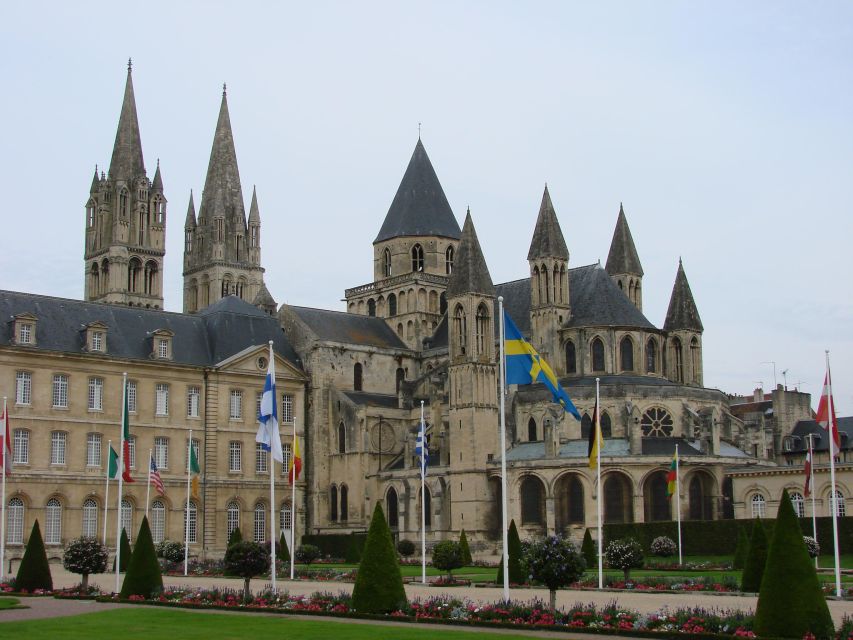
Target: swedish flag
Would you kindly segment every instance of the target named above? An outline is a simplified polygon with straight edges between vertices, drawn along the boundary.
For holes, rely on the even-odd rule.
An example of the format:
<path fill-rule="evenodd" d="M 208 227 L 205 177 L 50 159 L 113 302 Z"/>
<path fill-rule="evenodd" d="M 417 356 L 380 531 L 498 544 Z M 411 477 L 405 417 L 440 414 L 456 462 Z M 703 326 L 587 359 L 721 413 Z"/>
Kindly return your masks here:
<path fill-rule="evenodd" d="M 564 409 L 573 415 L 577 420 L 581 420 L 581 416 L 568 395 L 560 385 L 554 373 L 548 364 L 524 338 L 509 316 L 504 311 L 506 371 L 506 384 L 530 384 L 536 382 L 544 384 L 553 395 L 554 401 L 562 405 Z"/>

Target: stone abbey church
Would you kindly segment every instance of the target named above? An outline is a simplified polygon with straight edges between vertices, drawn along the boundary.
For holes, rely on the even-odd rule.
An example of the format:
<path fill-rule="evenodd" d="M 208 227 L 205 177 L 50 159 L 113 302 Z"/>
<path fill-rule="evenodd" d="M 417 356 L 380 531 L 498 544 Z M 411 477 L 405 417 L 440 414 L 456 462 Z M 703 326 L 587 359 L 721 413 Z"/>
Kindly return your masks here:
<path fill-rule="evenodd" d="M 188 526 L 193 555 L 221 555 L 233 527 L 258 541 L 269 539 L 269 458 L 255 443 L 257 407 L 273 341 L 285 457 L 290 455 L 294 431 L 304 446 L 305 470 L 297 485 L 296 534 L 365 532 L 375 503 L 379 501 L 399 538 L 417 538 L 424 499 L 429 541 L 458 536 L 462 528 L 482 553 L 494 551 L 500 528 L 499 378 L 497 297 L 503 296 L 508 314 L 552 367 L 584 417 L 580 423 L 562 411 L 541 384 L 509 388 L 506 406 L 509 510 L 525 537 L 560 531 L 577 539 L 596 521 L 597 488 L 586 457 L 596 378 L 601 378 L 603 446 L 601 499 L 607 522 L 671 520 L 674 506 L 666 496 L 666 472 L 677 444 L 682 461 L 682 519 L 730 518 L 752 495 L 734 491 L 727 469 L 774 464 L 782 434 L 735 416 L 725 393 L 703 386 L 703 327 L 683 265 L 672 258 L 675 276 L 669 308 L 660 327 L 643 314 L 643 268 L 621 206 L 606 264 L 574 265 L 547 187 L 540 203 L 530 202 L 529 278 L 493 284 L 469 211 L 461 228 L 420 139 L 373 242 L 373 280 L 345 290 L 346 310 L 336 311 L 277 304 L 264 284 L 260 206 L 253 192 L 247 215 L 224 90 L 199 209 L 190 194 L 184 225 L 183 313 L 163 311 L 164 242 L 170 211 L 159 164 L 150 180 L 143 156 L 130 68 L 109 171 L 94 174 L 85 206 L 84 301 L 2 291 L 0 308 L 7 320 L 0 334 L 0 392 L 9 398 L 14 464 L 7 495 L 7 536 L 13 556 L 38 518 L 50 550 L 81 534 L 103 536 L 107 443 L 117 448 L 123 373 L 127 372 L 134 484 L 125 485 L 120 521 L 132 534 L 147 511 L 155 539 L 182 539 Z M 430 451 L 426 490 L 422 496 L 414 442 L 423 406 Z M 188 445 L 199 451 L 203 487 L 185 517 Z M 279 528 L 290 530 L 290 489 L 282 472 L 275 508 Z M 145 499 L 149 451 L 160 469 L 167 492 Z M 111 486 L 109 540 L 115 537 L 115 486 Z M 791 411 L 808 414 L 807 399 Z"/>

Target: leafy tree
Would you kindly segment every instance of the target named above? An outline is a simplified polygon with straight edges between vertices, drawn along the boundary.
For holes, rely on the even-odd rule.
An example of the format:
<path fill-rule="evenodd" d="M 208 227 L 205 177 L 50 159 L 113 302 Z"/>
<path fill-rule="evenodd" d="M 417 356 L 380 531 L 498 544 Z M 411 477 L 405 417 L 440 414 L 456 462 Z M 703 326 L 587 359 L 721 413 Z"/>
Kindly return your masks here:
<path fill-rule="evenodd" d="M 738 537 L 732 565 L 733 569 L 743 569 L 749 546 L 749 538 L 744 527 L 742 526 L 738 528 Z"/>
<path fill-rule="evenodd" d="M 120 597 L 124 599 L 128 598 L 132 595 L 140 595 L 147 599 L 151 598 L 154 594 L 163 590 L 163 584 L 161 571 L 157 558 L 147 518 L 143 517 L 136 543 L 132 552 L 120 593 Z"/>
<path fill-rule="evenodd" d="M 318 546 L 310 544 L 304 544 L 297 548 L 295 558 L 298 562 L 309 565 L 313 562 L 321 557 L 321 552 Z"/>
<path fill-rule="evenodd" d="M 624 578 L 627 582 L 630 578 L 630 570 L 633 568 L 639 568 L 643 566 L 644 562 L 644 558 L 642 548 L 640 544 L 636 539 L 630 538 L 625 538 L 613 541 L 605 548 L 605 556 L 610 567 L 623 570 Z"/>
<path fill-rule="evenodd" d="M 123 573 L 127 571 L 127 570 L 132 552 L 128 537 L 125 529 L 123 527 L 119 543 L 120 553 L 120 564 L 119 571 Z M 115 557 L 112 567 L 114 572 L 115 569 Z"/>
<path fill-rule="evenodd" d="M 244 579 L 244 601 L 248 602 L 251 598 L 250 582 L 253 577 L 265 573 L 270 567 L 270 552 L 263 545 L 250 541 L 241 541 L 228 548 L 224 558 L 224 568 L 229 574 L 239 576 Z"/>
<path fill-rule="evenodd" d="M 666 536 L 659 536 L 654 538 L 650 546 L 650 550 L 653 555 L 660 557 L 671 557 L 677 550 L 677 545 L 672 539 Z"/>
<path fill-rule="evenodd" d="M 232 531 L 230 535 L 227 543 L 227 547 L 230 547 L 239 542 L 243 540 L 241 532 L 239 527 L 235 527 Z"/>
<path fill-rule="evenodd" d="M 431 562 L 433 566 L 448 573 L 448 581 L 452 581 L 452 570 L 464 566 L 463 552 L 460 543 L 449 540 L 445 540 L 434 545 L 432 552 L 432 558 Z"/>
<path fill-rule="evenodd" d="M 834 638 L 834 625 L 813 564 L 810 560 L 795 513 L 786 489 L 781 500 L 767 555 L 766 565 L 761 583 L 755 617 L 754 629 L 757 635 L 764 637 L 780 637 L 803 638 L 809 633 L 818 638 Z"/>
<path fill-rule="evenodd" d="M 597 545 L 593 540 L 589 528 L 587 528 L 584 535 L 581 547 L 581 552 L 585 560 L 588 568 L 589 567 L 597 566 L 598 556 Z"/>
<path fill-rule="evenodd" d="M 522 560 L 523 554 L 521 541 L 519 537 L 517 529 L 513 519 L 510 523 L 508 531 L 508 550 L 509 584 L 523 584 L 527 582 L 523 567 Z M 503 558 L 501 558 L 496 582 L 503 585 Z"/>
<path fill-rule="evenodd" d="M 35 520 L 16 578 L 15 584 L 18 591 L 26 591 L 30 592 L 40 589 L 51 591 L 53 587 L 52 578 L 38 521 Z"/>
<path fill-rule="evenodd" d="M 542 540 L 535 541 L 529 544 L 525 552 L 525 561 L 532 580 L 545 584 L 549 589 L 551 613 L 555 613 L 556 603 L 556 590 L 577 581 L 583 574 L 586 568 L 586 563 L 582 555 L 572 542 L 560 536 L 550 536 Z"/>
<path fill-rule="evenodd" d="M 395 611 L 405 605 L 406 597 L 393 540 L 380 503 L 376 502 L 352 594 L 352 607 L 360 613 L 386 613 Z"/>
<path fill-rule="evenodd" d="M 403 556 L 407 558 L 411 556 L 415 553 L 415 544 L 411 540 L 405 539 L 401 539 L 397 544 L 397 551 Z"/>
<path fill-rule="evenodd" d="M 760 589 L 767 558 L 767 542 L 766 533 L 760 519 L 754 519 L 752 533 L 750 539 L 750 544 L 745 558 L 744 567 L 741 579 L 741 591 L 746 592 L 757 593 Z"/>
<path fill-rule="evenodd" d="M 97 574 L 106 572 L 108 564 L 108 549 L 95 537 L 80 537 L 69 542 L 64 551 L 63 565 L 66 570 L 82 576 L 82 590 L 87 591 L 89 574 Z"/>
<path fill-rule="evenodd" d="M 473 562 L 472 556 L 464 528 L 460 535 L 459 543 L 462 555 L 463 566 L 470 566 Z"/>

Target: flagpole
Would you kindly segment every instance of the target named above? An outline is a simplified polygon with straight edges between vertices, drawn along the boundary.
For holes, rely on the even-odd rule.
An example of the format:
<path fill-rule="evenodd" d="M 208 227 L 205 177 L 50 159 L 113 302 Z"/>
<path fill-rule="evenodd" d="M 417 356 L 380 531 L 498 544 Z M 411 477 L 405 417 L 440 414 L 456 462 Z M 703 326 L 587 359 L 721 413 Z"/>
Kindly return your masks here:
<path fill-rule="evenodd" d="M 503 296 L 498 296 L 500 325 L 499 335 L 500 365 L 499 369 L 500 381 L 499 420 L 501 464 L 502 555 L 503 567 L 503 601 L 508 603 L 509 597 L 508 525 L 507 510 L 507 482 L 506 451 L 505 418 L 506 369 L 505 356 L 505 322 L 503 304 Z"/>
<path fill-rule="evenodd" d="M 295 542 L 296 514 L 295 504 L 296 500 L 296 474 L 295 453 L 297 452 L 296 433 L 296 416 L 294 411 L 293 420 L 293 447 L 291 453 L 291 477 L 290 475 L 292 489 L 291 504 L 291 524 L 290 575 L 291 580 L 295 580 Z"/>
<path fill-rule="evenodd" d="M 421 446 L 420 466 L 421 484 L 421 525 L 422 559 L 422 583 L 427 584 L 426 576 L 425 533 L 425 479 L 424 474 L 425 458 L 424 454 L 425 450 L 424 401 L 420 400 L 421 410 L 421 422 L 420 426 L 421 438 L 420 446 Z"/>
<path fill-rule="evenodd" d="M 147 520 L 149 514 L 150 492 L 151 470 L 151 463 L 153 454 L 153 450 L 149 448 L 149 457 L 148 474 L 146 495 L 146 499 L 145 516 Z"/>
<path fill-rule="evenodd" d="M 104 505 L 104 514 L 103 537 L 103 543 L 106 547 L 107 539 L 108 517 L 109 484 L 110 476 L 110 456 L 112 448 L 111 447 L 111 439 L 108 442 L 106 471 L 106 481 Z"/>
<path fill-rule="evenodd" d="M 6 477 L 8 470 L 8 463 L 7 450 L 9 446 L 8 439 L 9 433 L 8 424 L 9 418 L 7 404 L 7 397 L 3 397 L 3 414 L 4 420 L 2 438 L 2 515 L 0 515 L 0 580 L 4 579 L 5 550 L 6 532 L 5 533 L 6 517 Z"/>
<path fill-rule="evenodd" d="M 836 479 L 834 459 L 835 435 L 837 431 L 837 423 L 835 419 L 829 358 L 829 351 L 825 350 L 827 387 L 824 391 L 827 395 L 828 425 L 831 480 L 831 495 L 830 504 L 832 512 L 833 539 L 834 545 L 836 596 L 842 598 L 840 570 L 840 554 L 838 537 Z"/>
<path fill-rule="evenodd" d="M 189 430 L 187 457 L 187 473 L 186 494 L 185 517 L 184 573 L 184 577 L 188 575 L 189 535 L 190 490 L 191 471 L 192 441 L 192 429 Z"/>
<path fill-rule="evenodd" d="M 116 547 L 115 564 L 115 593 L 119 593 L 121 548 L 120 544 L 121 530 L 121 503 L 123 487 L 124 463 L 124 426 L 127 388 L 127 373 L 123 372 L 123 383 L 120 425 L 120 444 L 118 466 L 118 486 L 117 509 Z M 109 475 L 109 463 L 107 473 Z"/>
<path fill-rule="evenodd" d="M 676 480 L 676 499 L 675 506 L 677 518 L 678 540 L 679 561 L 679 565 L 682 565 L 682 543 L 681 520 L 680 495 L 680 489 L 679 466 L 680 463 L 678 455 L 678 446 L 677 442 L 675 446 Z"/>
<path fill-rule="evenodd" d="M 602 491 L 601 478 L 601 450 L 603 445 L 600 428 L 600 378 L 596 378 L 596 424 L 591 427 L 596 430 L 595 437 L 597 441 L 596 452 L 597 482 L 597 491 L 596 500 L 598 532 L 598 588 L 603 590 L 603 555 L 604 551 L 603 546 L 602 505 L 601 495 Z"/>
<path fill-rule="evenodd" d="M 819 544 L 818 541 L 816 521 L 815 491 L 814 472 L 814 466 L 815 462 L 813 452 L 813 440 L 814 434 L 810 433 L 807 437 L 808 441 L 808 457 L 810 462 L 809 466 L 810 480 L 809 478 L 812 507 L 813 535 L 815 542 Z M 819 553 L 815 557 L 815 567 L 818 568 L 819 562 Z"/>

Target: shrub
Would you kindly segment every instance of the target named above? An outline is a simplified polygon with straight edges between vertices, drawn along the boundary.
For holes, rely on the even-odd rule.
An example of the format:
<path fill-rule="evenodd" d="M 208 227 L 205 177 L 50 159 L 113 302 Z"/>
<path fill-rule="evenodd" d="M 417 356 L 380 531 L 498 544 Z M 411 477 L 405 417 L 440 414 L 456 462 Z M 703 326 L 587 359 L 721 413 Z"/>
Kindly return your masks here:
<path fill-rule="evenodd" d="M 411 540 L 405 539 L 401 539 L 397 544 L 397 551 L 403 556 L 407 558 L 411 556 L 415 553 L 415 544 Z"/>
<path fill-rule="evenodd" d="M 309 565 L 313 562 L 321 557 L 320 549 L 316 546 L 311 544 L 304 544 L 296 549 L 295 558 L 297 562 Z"/>
<path fill-rule="evenodd" d="M 232 531 L 230 535 L 227 543 L 227 547 L 230 547 L 235 544 L 242 541 L 242 535 L 239 527 L 235 527 Z"/>
<path fill-rule="evenodd" d="M 583 574 L 586 567 L 586 563 L 582 555 L 570 541 L 559 536 L 549 536 L 543 540 L 535 541 L 528 546 L 525 553 L 525 561 L 531 579 L 545 584 L 549 589 L 551 613 L 555 614 L 556 602 L 556 590 L 577 581 Z"/>
<path fill-rule="evenodd" d="M 803 540 L 806 546 L 808 554 L 811 558 L 817 558 L 820 554 L 820 546 L 818 542 L 814 537 L 808 536 L 803 536 Z"/>
<path fill-rule="evenodd" d="M 767 540 L 766 533 L 759 518 L 754 520 L 750 543 L 744 563 L 744 568 L 741 579 L 741 591 L 746 592 L 757 593 L 760 588 L 765 567 L 767 554 Z"/>
<path fill-rule="evenodd" d="M 385 519 L 381 504 L 377 501 L 373 514 L 352 594 L 352 607 L 360 613 L 388 613 L 401 608 L 406 605 L 406 596 L 390 530 Z"/>
<path fill-rule="evenodd" d="M 776 524 L 767 554 L 766 566 L 761 584 L 755 616 L 755 631 L 758 636 L 803 638 L 809 633 L 818 638 L 834 637 L 834 626 L 813 564 L 810 559 L 786 489 L 780 502 Z"/>
<path fill-rule="evenodd" d="M 581 547 L 581 552 L 585 560 L 588 568 L 589 567 L 597 566 L 598 558 L 598 551 L 596 543 L 592 539 L 591 533 L 589 528 L 587 528 L 584 535 Z"/>
<path fill-rule="evenodd" d="M 465 531 L 464 528 L 461 532 L 459 542 L 460 548 L 462 555 L 463 566 L 470 566 L 473 562 L 473 560 Z"/>
<path fill-rule="evenodd" d="M 38 521 L 36 519 L 26 546 L 25 552 L 18 570 L 15 584 L 17 590 L 31 592 L 38 589 L 51 591 L 53 587 L 52 578 Z"/>
<path fill-rule="evenodd" d="M 509 584 L 522 584 L 526 582 L 526 576 L 522 564 L 523 556 L 522 545 L 513 519 L 510 523 L 508 531 L 508 552 Z M 499 585 L 503 584 L 504 579 L 503 564 L 503 557 L 501 557 L 499 568 L 496 580 Z"/>
<path fill-rule="evenodd" d="M 348 563 L 356 564 L 360 562 L 362 557 L 362 552 L 365 539 L 363 536 L 351 534 L 346 548 L 345 561 Z"/>
<path fill-rule="evenodd" d="M 122 528 L 119 545 L 120 553 L 118 556 L 119 562 L 119 572 L 126 573 L 132 552 L 128 537 L 125 529 Z M 114 560 L 112 567 L 114 572 L 115 570 L 116 557 Z"/>
<path fill-rule="evenodd" d="M 670 538 L 666 536 L 659 536 L 653 540 L 650 546 L 650 550 L 653 555 L 660 557 L 669 557 L 676 553 L 677 549 L 676 543 Z"/>
<path fill-rule="evenodd" d="M 263 545 L 250 541 L 241 541 L 228 548 L 224 558 L 224 567 L 229 574 L 239 576 L 244 579 L 244 601 L 248 602 L 251 598 L 250 583 L 252 578 L 265 572 L 270 569 L 270 552 Z"/>
<path fill-rule="evenodd" d="M 625 538 L 623 539 L 615 540 L 608 544 L 605 550 L 605 557 L 610 567 L 623 570 L 625 582 L 630 579 L 630 570 L 633 568 L 639 568 L 643 566 L 644 560 L 642 549 L 639 542 L 632 538 Z"/>
<path fill-rule="evenodd" d="M 434 545 L 432 552 L 432 565 L 436 568 L 448 573 L 447 581 L 452 582 L 452 570 L 464 566 L 463 555 L 461 545 L 457 542 L 449 540 L 445 540 Z"/>
<path fill-rule="evenodd" d="M 745 529 L 742 527 L 738 529 L 737 538 L 737 546 L 736 546 L 732 565 L 734 569 L 743 569 L 749 545 L 749 538 Z"/>
<path fill-rule="evenodd" d="M 276 555 L 279 560 L 286 563 L 290 562 L 291 558 L 286 538 L 283 531 L 280 536 L 278 545 L 276 549 Z"/>
<path fill-rule="evenodd" d="M 175 563 L 183 562 L 185 557 L 184 546 L 182 543 L 174 541 L 164 540 L 156 545 L 156 555 L 169 561 Z"/>
<path fill-rule="evenodd" d="M 297 540 L 293 546 L 299 546 L 299 544 L 312 544 L 319 547 L 322 555 L 337 558 L 346 558 L 349 546 L 353 538 L 357 539 L 359 552 L 363 549 L 366 538 L 366 533 L 351 533 L 349 534 L 306 534 L 301 536 L 301 540 Z"/>
<path fill-rule="evenodd" d="M 64 568 L 73 573 L 80 574 L 82 578 L 81 586 L 84 591 L 88 589 L 88 580 L 89 574 L 97 574 L 106 572 L 108 561 L 108 550 L 100 541 L 93 537 L 81 537 L 70 541 L 64 551 L 63 564 Z"/>
<path fill-rule="evenodd" d="M 138 536 L 127 569 L 120 593 L 120 598 L 128 598 L 133 595 L 142 596 L 146 599 L 163 590 L 162 576 L 152 539 L 147 517 L 143 517 Z"/>

